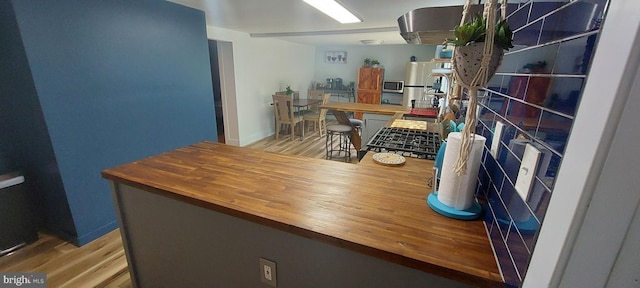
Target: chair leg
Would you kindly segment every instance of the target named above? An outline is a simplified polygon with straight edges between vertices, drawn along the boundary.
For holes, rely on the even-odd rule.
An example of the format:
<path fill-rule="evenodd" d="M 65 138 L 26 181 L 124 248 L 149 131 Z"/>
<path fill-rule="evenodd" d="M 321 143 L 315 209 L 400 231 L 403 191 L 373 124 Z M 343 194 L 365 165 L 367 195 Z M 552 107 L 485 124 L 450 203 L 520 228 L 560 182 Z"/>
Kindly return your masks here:
<path fill-rule="evenodd" d="M 279 139 L 280 128 L 281 124 L 280 123 L 276 123 L 275 126 L 275 139 Z"/>
<path fill-rule="evenodd" d="M 304 133 L 305 131 L 304 130 L 305 122 L 306 121 L 302 120 L 301 125 L 301 131 L 302 129 L 301 135 L 302 133 L 301 138 L 303 139 L 301 139 L 303 142 L 304 138 Z"/>
<path fill-rule="evenodd" d="M 292 141 L 293 141 L 295 137 L 295 124 L 291 123 L 293 124 L 290 124 L 291 142 Z"/>
<path fill-rule="evenodd" d="M 319 133 L 320 137 L 322 137 L 327 134 L 326 129 L 326 123 L 325 119 L 321 119 L 319 122 Z"/>

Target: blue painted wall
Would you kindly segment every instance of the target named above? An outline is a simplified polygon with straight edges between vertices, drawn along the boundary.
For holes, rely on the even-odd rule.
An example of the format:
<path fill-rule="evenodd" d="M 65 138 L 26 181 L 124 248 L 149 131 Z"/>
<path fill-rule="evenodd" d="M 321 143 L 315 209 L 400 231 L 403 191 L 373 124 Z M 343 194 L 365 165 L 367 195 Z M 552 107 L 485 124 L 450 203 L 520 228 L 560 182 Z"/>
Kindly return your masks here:
<path fill-rule="evenodd" d="M 25 217 L 34 217 L 34 223 L 40 227 L 47 227 L 52 231 L 70 240 L 75 237 L 76 231 L 48 133 L 29 67 L 28 62 L 22 42 L 11 2 L 3 0 L 0 5 L 0 28 L 0 47 L 1 51 L 0 64 L 0 96 L 2 100 L 0 107 L 0 121 L 2 137 L 0 137 L 0 155 L 4 154 L 4 168 L 5 172 L 18 171 L 25 177 L 24 190 L 31 202 L 31 209 L 23 212 Z"/>
<path fill-rule="evenodd" d="M 49 141 L 57 164 L 49 169 L 58 170 L 72 216 L 75 232 L 70 238 L 80 246 L 118 227 L 108 183 L 100 177 L 100 170 L 204 140 L 216 141 L 214 108 L 204 12 L 163 1 L 97 1 L 77 1 L 67 0 L 53 1 L 21 0 L 13 2 L 17 22 L 49 139 L 37 139 L 43 142 Z M 30 94 L 29 87 L 24 86 L 20 94 Z M 55 211 L 49 211 L 45 217 L 56 217 Z M 19 122 L 30 116 L 25 115 L 14 121 Z M 41 191 L 45 195 L 50 191 Z"/>
<path fill-rule="evenodd" d="M 485 201 L 485 221 L 502 271 L 506 281 L 511 287 L 519 286 L 526 274 L 531 254 L 552 193 L 556 177 L 579 103 L 593 53 L 595 49 L 600 26 L 606 11 L 607 0 L 547 1 L 530 0 L 512 6 L 508 14 L 508 22 L 514 33 L 515 48 L 506 53 L 501 66 L 484 91 L 477 131 L 488 139 L 483 155 L 477 195 Z M 530 143 L 543 153 L 529 198 L 523 200 L 514 188 L 524 150 L 523 143 Z M 500 139 L 500 149 L 496 159 L 488 152 L 497 121 L 505 123 L 505 131 Z"/>
<path fill-rule="evenodd" d="M 0 174 L 7 173 L 17 168 L 15 162 L 15 145 L 10 136 L 15 134 L 14 122 L 10 120 L 13 118 L 12 109 L 14 105 L 12 100 L 9 96 L 13 91 L 14 83 L 18 77 L 28 73 L 23 71 L 26 66 L 26 60 L 24 56 L 19 54 L 22 50 L 20 38 L 13 13 L 13 8 L 10 2 L 3 0 L 0 4 L 0 38 L 0 72 L 0 97 L 1 101 L 0 110 Z M 30 79 L 30 77 L 25 78 Z"/>

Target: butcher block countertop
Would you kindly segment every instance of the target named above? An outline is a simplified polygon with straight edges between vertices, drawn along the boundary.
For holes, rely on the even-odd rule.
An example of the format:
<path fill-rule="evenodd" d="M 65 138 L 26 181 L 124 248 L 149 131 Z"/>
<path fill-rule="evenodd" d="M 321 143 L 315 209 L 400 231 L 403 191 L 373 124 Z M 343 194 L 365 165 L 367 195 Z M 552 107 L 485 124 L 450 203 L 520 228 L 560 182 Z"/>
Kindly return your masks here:
<path fill-rule="evenodd" d="M 432 160 L 409 159 L 400 167 L 383 166 L 373 162 L 369 152 L 359 165 L 346 163 L 279 154 L 209 142 L 202 142 L 103 171 L 102 176 L 114 182 L 124 184 L 308 238 L 338 246 L 422 271 L 481 287 L 504 287 L 482 220 L 463 221 L 447 218 L 432 211 L 424 201 L 431 190 L 427 183 L 431 177 Z"/>

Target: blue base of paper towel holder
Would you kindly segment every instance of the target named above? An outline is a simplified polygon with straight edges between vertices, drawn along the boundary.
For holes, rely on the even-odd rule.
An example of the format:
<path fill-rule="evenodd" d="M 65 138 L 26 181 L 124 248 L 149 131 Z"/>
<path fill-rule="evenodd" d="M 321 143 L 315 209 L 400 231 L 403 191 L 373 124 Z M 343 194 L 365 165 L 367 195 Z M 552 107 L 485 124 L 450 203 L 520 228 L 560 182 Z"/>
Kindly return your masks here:
<path fill-rule="evenodd" d="M 478 218 L 481 214 L 482 209 L 479 203 L 474 200 L 471 208 L 464 210 L 458 210 L 452 207 L 446 205 L 439 201 L 437 197 L 437 191 L 428 195 L 427 200 L 428 205 L 437 213 L 450 218 L 462 220 L 473 220 Z"/>
<path fill-rule="evenodd" d="M 518 230 L 521 234 L 528 235 L 535 234 L 538 230 L 539 223 L 535 220 L 533 216 L 530 216 L 528 220 L 527 221 L 521 222 L 513 221 L 513 223 L 518 229 Z M 500 218 L 496 218 L 498 222 L 504 225 L 511 225 L 511 221 Z"/>

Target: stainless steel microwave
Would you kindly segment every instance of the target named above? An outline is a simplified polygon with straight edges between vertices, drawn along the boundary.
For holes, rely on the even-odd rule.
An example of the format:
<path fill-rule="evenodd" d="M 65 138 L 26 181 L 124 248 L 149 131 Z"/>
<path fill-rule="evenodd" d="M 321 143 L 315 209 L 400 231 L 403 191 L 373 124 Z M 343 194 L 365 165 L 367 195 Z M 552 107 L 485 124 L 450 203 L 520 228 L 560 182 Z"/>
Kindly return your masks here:
<path fill-rule="evenodd" d="M 383 87 L 382 91 L 385 92 L 399 93 L 403 93 L 404 87 L 404 81 L 384 81 L 383 83 Z"/>

